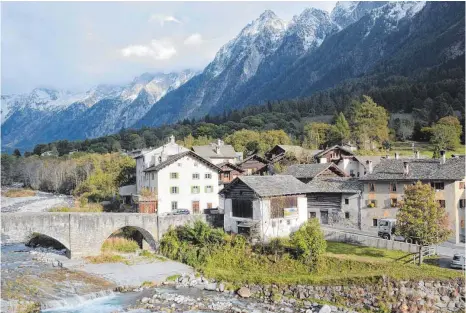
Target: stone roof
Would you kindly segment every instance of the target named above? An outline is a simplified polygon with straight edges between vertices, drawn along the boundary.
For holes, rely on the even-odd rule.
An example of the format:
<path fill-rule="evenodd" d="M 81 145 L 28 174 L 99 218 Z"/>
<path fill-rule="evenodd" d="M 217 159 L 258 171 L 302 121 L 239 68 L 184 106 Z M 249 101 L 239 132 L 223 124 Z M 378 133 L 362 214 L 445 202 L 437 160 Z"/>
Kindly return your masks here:
<path fill-rule="evenodd" d="M 446 160 L 445 164 L 441 164 L 439 159 L 382 159 L 380 163 L 373 168 L 373 172 L 365 175 L 359 179 L 362 181 L 385 180 L 448 180 L 452 181 L 457 180 L 463 180 L 465 177 L 465 157 L 454 157 Z M 404 174 L 404 163 L 406 162 L 408 166 L 408 174 Z"/>
<path fill-rule="evenodd" d="M 338 177 L 326 178 L 320 178 L 318 177 L 311 181 L 307 184 L 309 188 L 309 192 L 314 193 L 355 193 L 362 192 L 364 187 L 362 182 L 357 179 L 351 178 Z"/>
<path fill-rule="evenodd" d="M 235 182 L 241 181 L 254 191 L 258 196 L 263 197 L 290 195 L 304 194 L 308 193 L 309 189 L 307 185 L 303 183 L 294 177 L 290 175 L 275 175 L 271 176 L 240 176 L 238 177 L 220 192 L 222 193 L 234 187 L 236 184 Z"/>
<path fill-rule="evenodd" d="M 367 161 L 372 161 L 373 168 L 374 167 L 381 162 L 380 161 L 384 158 L 381 156 L 371 156 L 355 155 L 355 157 L 361 165 L 362 164 L 366 169 L 367 167 Z"/>
<path fill-rule="evenodd" d="M 144 170 L 144 172 L 147 172 L 158 171 L 182 158 L 186 156 L 189 156 L 196 159 L 215 170 L 219 172 L 221 171 L 221 169 L 212 163 L 192 151 L 186 151 L 175 155 L 169 156 L 168 159 L 162 162 L 155 166 L 150 167 Z"/>
<path fill-rule="evenodd" d="M 322 172 L 329 168 L 333 171 L 339 173 L 343 176 L 347 175 L 333 163 L 317 163 L 315 164 L 297 164 L 289 166 L 284 173 L 284 174 L 293 176 L 297 178 L 313 178 L 317 176 Z"/>
<path fill-rule="evenodd" d="M 212 143 L 208 145 L 198 146 L 194 146 L 193 145 L 192 150 L 199 155 L 205 158 L 236 158 L 236 152 L 232 146 L 230 145 L 226 145 L 222 144 L 218 145 L 217 143 Z M 217 151 L 217 147 L 218 149 L 218 154 Z"/>

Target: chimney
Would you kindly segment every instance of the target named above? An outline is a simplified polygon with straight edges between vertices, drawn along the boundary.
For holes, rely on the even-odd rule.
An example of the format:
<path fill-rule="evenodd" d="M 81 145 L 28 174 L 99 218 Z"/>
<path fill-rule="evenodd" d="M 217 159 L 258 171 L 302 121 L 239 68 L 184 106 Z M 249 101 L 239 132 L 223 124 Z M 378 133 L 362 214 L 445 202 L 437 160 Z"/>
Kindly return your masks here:
<path fill-rule="evenodd" d="M 224 143 L 221 139 L 217 139 L 217 146 L 223 146 L 224 144 Z"/>
<path fill-rule="evenodd" d="M 395 159 L 397 159 L 398 161 L 399 157 L 399 153 L 397 152 L 395 152 Z"/>
<path fill-rule="evenodd" d="M 419 150 L 416 150 L 414 153 L 415 159 L 420 159 L 420 155 Z"/>
<path fill-rule="evenodd" d="M 220 147 L 217 145 L 215 148 L 215 150 L 216 154 L 220 154 Z"/>
<path fill-rule="evenodd" d="M 440 164 L 445 164 L 446 160 L 446 151 L 444 150 L 440 150 Z"/>
<path fill-rule="evenodd" d="M 409 163 L 406 161 L 404 161 L 403 164 L 403 174 L 405 175 L 409 175 Z"/>
<path fill-rule="evenodd" d="M 367 160 L 369 161 L 366 161 L 368 173 L 371 174 L 373 171 L 373 164 L 371 160 Z"/>
<path fill-rule="evenodd" d="M 175 142 L 175 138 L 172 134 L 168 139 L 168 143 L 174 144 Z"/>

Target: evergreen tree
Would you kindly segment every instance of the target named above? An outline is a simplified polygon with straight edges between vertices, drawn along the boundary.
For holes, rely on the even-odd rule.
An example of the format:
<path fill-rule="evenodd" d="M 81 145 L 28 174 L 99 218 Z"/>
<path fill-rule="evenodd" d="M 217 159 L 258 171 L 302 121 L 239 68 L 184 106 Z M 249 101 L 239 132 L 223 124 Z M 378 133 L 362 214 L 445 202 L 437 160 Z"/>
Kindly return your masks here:
<path fill-rule="evenodd" d="M 17 157 L 21 157 L 21 151 L 20 153 L 19 149 L 15 149 L 13 153 L 13 156 Z"/>

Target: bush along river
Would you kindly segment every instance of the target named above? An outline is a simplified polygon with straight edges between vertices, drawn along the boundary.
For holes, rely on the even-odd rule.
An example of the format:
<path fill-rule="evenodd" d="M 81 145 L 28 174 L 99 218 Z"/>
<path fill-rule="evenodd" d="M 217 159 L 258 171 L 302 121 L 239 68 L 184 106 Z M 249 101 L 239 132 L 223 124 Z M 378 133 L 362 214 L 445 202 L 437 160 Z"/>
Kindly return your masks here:
<path fill-rule="evenodd" d="M 65 252 L 51 249 L 26 247 L 24 244 L 2 245 L 1 275 L 2 312 L 67 312 L 71 313 L 156 312 L 190 312 L 195 313 L 220 312 L 242 312 L 246 313 L 267 312 L 308 313 L 353 312 L 353 311 L 307 301 L 297 303 L 293 298 L 282 299 L 265 297 L 261 298 L 252 298 L 251 290 L 245 287 L 236 290 L 231 286 L 195 275 L 191 270 L 181 274 L 182 265 L 177 268 L 172 261 L 155 261 L 149 264 L 124 265 L 129 269 L 125 270 L 115 264 L 105 264 L 85 265 L 83 261 L 78 265 L 70 260 L 66 261 Z M 138 266 L 148 273 L 149 277 L 154 278 L 143 266 L 163 269 L 156 274 L 165 273 L 161 284 L 145 282 L 143 285 L 139 276 L 139 287 L 119 285 L 122 277 L 126 277 L 128 283 L 137 281 L 128 276 L 139 275 Z M 107 268 L 107 272 L 101 275 L 96 275 L 96 269 Z M 120 273 L 111 273 L 112 267 Z M 108 280 L 117 277 L 112 281 Z"/>

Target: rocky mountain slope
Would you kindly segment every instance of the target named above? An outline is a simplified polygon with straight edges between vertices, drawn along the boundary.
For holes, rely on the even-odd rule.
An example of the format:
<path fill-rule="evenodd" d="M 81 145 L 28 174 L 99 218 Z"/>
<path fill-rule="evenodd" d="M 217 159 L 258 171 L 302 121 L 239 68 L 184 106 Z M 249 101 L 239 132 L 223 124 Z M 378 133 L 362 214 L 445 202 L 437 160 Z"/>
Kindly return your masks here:
<path fill-rule="evenodd" d="M 31 93 L 22 95 L 2 96 L 2 147 L 28 147 L 40 142 L 46 142 L 59 139 L 80 139 L 96 137 L 116 132 L 123 128 L 129 127 L 143 117 L 154 104 L 167 93 L 179 87 L 195 75 L 193 71 L 187 70 L 179 73 L 162 74 L 144 73 L 125 86 L 118 86 L 100 85 L 84 93 L 74 93 L 44 88 L 36 88 Z"/>
<path fill-rule="evenodd" d="M 425 72 L 432 69 L 447 68 L 450 63 L 458 64 L 459 60 L 464 60 L 464 4 L 459 2 L 339 2 L 330 13 L 309 7 L 290 21 L 284 21 L 271 11 L 267 10 L 241 30 L 238 35 L 219 50 L 210 64 L 198 75 L 190 71 L 174 74 L 143 74 L 127 86 L 102 86 L 83 94 L 74 94 L 47 89 L 36 89 L 31 94 L 18 96 L 2 96 L 2 147 L 29 147 L 36 143 L 65 138 L 70 139 L 90 138 L 113 133 L 124 127 L 156 126 L 190 118 L 198 118 L 207 114 L 218 115 L 250 105 L 257 105 L 269 100 L 291 99 L 309 96 L 318 91 L 341 85 L 349 80 L 365 79 L 365 83 L 372 79 L 379 84 L 381 79 L 389 77 L 405 77 L 411 80 L 425 79 Z"/>

